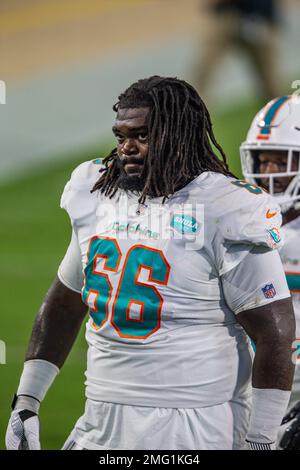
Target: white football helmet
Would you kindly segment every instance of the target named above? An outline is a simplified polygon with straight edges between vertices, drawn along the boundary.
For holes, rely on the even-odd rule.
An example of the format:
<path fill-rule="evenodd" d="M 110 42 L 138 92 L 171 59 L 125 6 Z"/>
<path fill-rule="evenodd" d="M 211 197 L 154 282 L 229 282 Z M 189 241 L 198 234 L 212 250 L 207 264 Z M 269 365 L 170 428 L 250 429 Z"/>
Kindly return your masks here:
<path fill-rule="evenodd" d="M 300 98 L 297 96 L 285 96 L 275 99 L 270 102 L 257 114 L 252 123 L 245 142 L 243 142 L 240 148 L 240 152 L 242 167 L 242 171 L 245 179 L 251 183 L 259 185 L 262 178 L 269 178 L 269 191 L 271 195 L 275 197 L 280 205 L 283 213 L 293 206 L 299 209 L 300 201 L 300 186 Z M 259 167 L 258 154 L 265 150 L 287 151 L 287 166 L 285 172 L 263 174 L 259 173 Z M 274 178 L 278 179 L 284 177 L 293 177 L 283 193 L 274 193 Z M 295 158 L 297 162 L 297 170 L 292 171 L 292 164 Z"/>

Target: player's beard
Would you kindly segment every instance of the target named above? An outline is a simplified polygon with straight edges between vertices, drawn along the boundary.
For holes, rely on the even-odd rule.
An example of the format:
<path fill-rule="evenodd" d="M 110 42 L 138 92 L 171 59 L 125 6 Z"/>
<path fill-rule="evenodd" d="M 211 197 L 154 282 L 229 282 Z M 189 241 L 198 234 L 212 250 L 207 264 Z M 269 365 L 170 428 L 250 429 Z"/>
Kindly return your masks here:
<path fill-rule="evenodd" d="M 135 174 L 130 175 L 126 173 L 125 169 L 124 171 L 124 166 L 119 157 L 117 157 L 117 161 L 119 169 L 120 169 L 120 173 L 119 177 L 117 181 L 117 186 L 121 189 L 125 190 L 126 191 L 135 191 L 140 192 L 144 189 L 145 183 L 145 178 L 143 178 L 139 175 Z"/>

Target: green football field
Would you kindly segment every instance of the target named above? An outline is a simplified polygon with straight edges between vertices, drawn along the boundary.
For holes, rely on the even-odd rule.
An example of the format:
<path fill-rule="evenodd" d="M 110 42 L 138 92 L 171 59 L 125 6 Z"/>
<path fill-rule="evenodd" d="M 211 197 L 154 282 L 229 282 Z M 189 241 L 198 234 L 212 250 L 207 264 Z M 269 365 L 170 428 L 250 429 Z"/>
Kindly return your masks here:
<path fill-rule="evenodd" d="M 99 144 L 99 148 L 71 158 L 62 158 L 59 164 L 49 164 L 31 174 L 14 182 L 0 186 L 1 214 L 0 237 L 1 262 L 0 266 L 1 282 L 1 318 L 0 339 L 6 343 L 6 365 L 0 364 L 0 449 L 4 449 L 4 439 L 7 421 L 9 417 L 11 400 L 17 387 L 32 323 L 44 296 L 56 274 L 57 268 L 68 244 L 70 233 L 70 226 L 67 214 L 59 208 L 59 199 L 64 186 L 73 168 L 81 162 L 105 154 L 107 149 Z M 86 359 L 86 350 L 83 327 L 80 335 L 71 354 L 41 407 L 41 440 L 43 449 L 59 449 L 84 409 L 84 374 Z M 245 104 L 230 110 L 212 114 L 214 130 L 228 157 L 232 171 L 241 177 L 238 150 L 239 144 L 244 138 L 250 122 L 258 108 L 255 104 L 249 105 Z"/>

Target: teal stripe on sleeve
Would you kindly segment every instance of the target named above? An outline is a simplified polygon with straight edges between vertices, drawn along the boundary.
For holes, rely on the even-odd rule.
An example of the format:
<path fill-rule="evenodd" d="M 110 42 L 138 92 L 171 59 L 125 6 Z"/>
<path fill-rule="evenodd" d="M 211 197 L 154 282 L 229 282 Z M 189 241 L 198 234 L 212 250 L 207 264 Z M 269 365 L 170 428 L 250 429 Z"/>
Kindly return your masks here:
<path fill-rule="evenodd" d="M 291 291 L 296 291 L 294 290 L 300 291 L 300 273 L 298 274 L 286 274 L 286 275 L 288 286 Z"/>

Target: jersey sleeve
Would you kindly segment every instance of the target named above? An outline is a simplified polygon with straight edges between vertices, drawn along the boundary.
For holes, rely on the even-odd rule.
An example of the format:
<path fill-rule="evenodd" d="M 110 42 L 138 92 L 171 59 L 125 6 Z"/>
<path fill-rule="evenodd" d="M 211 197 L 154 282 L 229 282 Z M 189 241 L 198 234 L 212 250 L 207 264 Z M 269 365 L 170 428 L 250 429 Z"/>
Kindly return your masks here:
<path fill-rule="evenodd" d="M 60 206 L 68 212 L 69 203 L 72 197 L 73 193 L 81 189 L 81 187 L 85 184 L 84 177 L 87 173 L 88 169 L 90 165 L 90 162 L 84 162 L 74 169 L 74 171 L 72 172 L 70 180 L 66 184 L 64 190 L 61 197 Z"/>
<path fill-rule="evenodd" d="M 290 297 L 290 293 L 280 256 L 277 250 L 268 250 L 261 246 L 256 246 L 235 268 L 221 276 L 222 288 L 226 302 L 232 311 L 237 314 L 242 311 L 251 309 L 285 298 Z"/>
<path fill-rule="evenodd" d="M 77 235 L 78 225 L 81 219 L 86 217 L 89 213 L 94 211 L 96 199 L 96 195 L 91 195 L 91 190 L 100 176 L 99 171 L 104 168 L 101 159 L 97 159 L 84 162 L 73 171 L 70 179 L 65 186 L 60 203 L 61 208 L 65 209 L 69 216 L 72 226 L 72 236 L 70 244 L 58 270 L 58 276 L 61 282 L 73 291 L 80 293 L 84 282 L 83 268 L 82 264 L 80 247 Z"/>
<path fill-rule="evenodd" d="M 250 193 L 243 187 L 238 187 L 225 196 L 222 202 L 223 213 L 216 219 L 216 232 L 212 242 L 214 251 L 216 269 L 220 276 L 229 271 L 239 264 L 251 251 L 255 246 L 263 247 L 267 252 L 282 247 L 283 240 L 280 228 L 281 228 L 282 219 L 280 209 L 274 198 L 258 188 L 259 193 Z"/>
<path fill-rule="evenodd" d="M 72 238 L 66 253 L 59 267 L 57 275 L 60 280 L 65 286 L 74 291 L 80 293 L 82 289 L 84 282 L 83 268 L 81 258 L 81 253 L 77 236 L 74 230 L 72 232 Z"/>
<path fill-rule="evenodd" d="M 92 200 L 91 191 L 100 176 L 100 171 L 105 168 L 100 159 L 83 162 L 73 171 L 70 179 L 65 186 L 64 190 L 61 197 L 60 204 L 61 208 L 65 209 L 69 215 L 72 223 L 75 219 L 85 215 L 88 209 L 92 207 L 90 201 Z"/>

